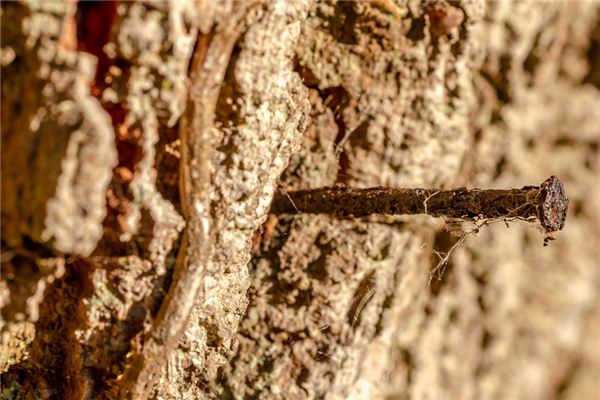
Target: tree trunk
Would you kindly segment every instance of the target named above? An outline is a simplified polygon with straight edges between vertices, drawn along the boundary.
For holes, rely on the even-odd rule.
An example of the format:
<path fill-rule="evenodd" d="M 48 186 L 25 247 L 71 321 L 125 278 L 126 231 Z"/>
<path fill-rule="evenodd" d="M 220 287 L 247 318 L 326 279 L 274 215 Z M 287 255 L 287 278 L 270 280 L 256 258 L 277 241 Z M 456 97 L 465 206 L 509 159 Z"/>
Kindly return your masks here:
<path fill-rule="evenodd" d="M 512 399 L 593 398 L 600 390 L 600 256 L 599 158 L 600 126 L 600 8 L 594 2 L 513 3 L 473 1 L 425 2 L 394 0 L 338 1 L 284 0 L 125 2 L 123 1 L 2 2 L 2 278 L 0 286 L 2 313 L 0 364 L 3 397 L 18 399 L 205 399 L 218 398 L 305 399 Z M 274 193 L 328 186 L 422 188 L 486 187 L 513 188 L 539 183 L 552 174 L 563 179 L 571 203 L 565 229 L 545 248 L 542 234 L 526 221 L 462 224 L 421 216 L 345 218 L 308 214 L 275 216 L 268 213 Z"/>

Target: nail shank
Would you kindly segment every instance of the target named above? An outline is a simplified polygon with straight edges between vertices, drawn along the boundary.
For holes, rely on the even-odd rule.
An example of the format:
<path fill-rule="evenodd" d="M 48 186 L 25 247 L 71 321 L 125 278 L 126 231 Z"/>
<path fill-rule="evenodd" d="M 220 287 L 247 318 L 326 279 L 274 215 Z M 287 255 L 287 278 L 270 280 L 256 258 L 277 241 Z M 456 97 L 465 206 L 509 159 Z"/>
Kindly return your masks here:
<path fill-rule="evenodd" d="M 330 187 L 276 194 L 270 211 L 275 214 L 296 214 L 300 213 L 319 214 L 327 214 L 339 217 L 362 217 L 374 214 L 399 215 L 406 214 L 426 214 L 438 217 L 456 218 L 471 220 L 483 218 L 489 219 L 514 217 L 526 219 L 537 218 L 547 232 L 559 231 L 564 225 L 568 203 L 563 186 L 559 179 L 553 176 L 539 186 L 529 186 L 518 189 L 493 189 L 489 190 L 461 188 L 450 190 L 424 189 L 404 189 L 384 187 L 366 188 Z"/>

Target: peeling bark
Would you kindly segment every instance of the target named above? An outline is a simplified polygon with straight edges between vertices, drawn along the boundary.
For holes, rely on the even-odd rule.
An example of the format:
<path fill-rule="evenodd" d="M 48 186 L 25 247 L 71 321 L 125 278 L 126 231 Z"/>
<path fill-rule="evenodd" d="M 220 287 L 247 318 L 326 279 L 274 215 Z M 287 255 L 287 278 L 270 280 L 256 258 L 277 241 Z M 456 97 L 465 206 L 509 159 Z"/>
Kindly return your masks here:
<path fill-rule="evenodd" d="M 94 60 L 63 45 L 68 20 L 74 17 L 74 5 L 70 3 L 41 4 L 39 9 L 31 9 L 19 3 L 12 3 L 3 8 L 3 18 L 12 20 L 3 31 L 3 38 L 9 46 L 3 48 L 3 54 L 11 54 L 12 60 L 3 62 L 2 183 L 13 189 L 2 191 L 2 240 L 12 247 L 19 247 L 24 238 L 41 243 L 59 252 L 87 256 L 93 251 L 102 235 L 101 223 L 106 213 L 105 193 L 115 161 L 114 136 L 109 118 L 90 93 L 89 85 L 93 76 Z"/>

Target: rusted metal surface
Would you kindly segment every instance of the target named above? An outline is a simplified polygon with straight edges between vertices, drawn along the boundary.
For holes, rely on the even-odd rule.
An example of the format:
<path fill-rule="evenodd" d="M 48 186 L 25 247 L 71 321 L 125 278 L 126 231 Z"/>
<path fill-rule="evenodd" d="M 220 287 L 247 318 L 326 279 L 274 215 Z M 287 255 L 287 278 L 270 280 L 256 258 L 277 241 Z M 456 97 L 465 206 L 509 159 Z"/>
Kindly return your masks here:
<path fill-rule="evenodd" d="M 275 214 L 328 214 L 340 217 L 362 217 L 374 214 L 398 215 L 407 214 L 426 214 L 437 217 L 471 220 L 511 218 L 526 219 L 537 218 L 547 233 L 561 230 L 564 225 L 568 203 L 563 184 L 557 177 L 552 176 L 539 186 L 528 186 L 518 189 L 473 189 L 461 188 L 449 190 L 427 189 L 413 189 L 382 187 L 361 189 L 344 187 L 332 187 L 280 193 L 274 199 L 271 212 Z"/>

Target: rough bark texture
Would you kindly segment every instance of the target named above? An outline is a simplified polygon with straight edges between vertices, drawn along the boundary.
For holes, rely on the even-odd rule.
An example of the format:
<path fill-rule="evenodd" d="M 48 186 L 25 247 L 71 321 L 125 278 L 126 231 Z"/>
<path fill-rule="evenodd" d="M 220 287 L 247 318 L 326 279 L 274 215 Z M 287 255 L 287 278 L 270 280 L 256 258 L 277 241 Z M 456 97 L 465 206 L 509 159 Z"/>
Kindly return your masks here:
<path fill-rule="evenodd" d="M 374 0 L 359 2 L 270 1 L 240 2 L 226 0 L 193 2 L 2 2 L 2 279 L 0 283 L 2 397 L 18 399 L 140 398 L 173 399 L 209 398 L 506 399 L 594 398 L 600 390 L 600 272 L 600 185 L 599 6 L 593 2 L 519 3 L 471 1 L 445 2 Z M 571 202 L 565 229 L 549 247 L 542 247 L 542 235 L 526 223 L 450 226 L 426 216 L 341 219 L 321 215 L 267 216 L 276 188 L 284 192 L 338 185 L 449 188 L 462 186 L 504 188 L 537 184 L 552 174 L 562 179 Z"/>

